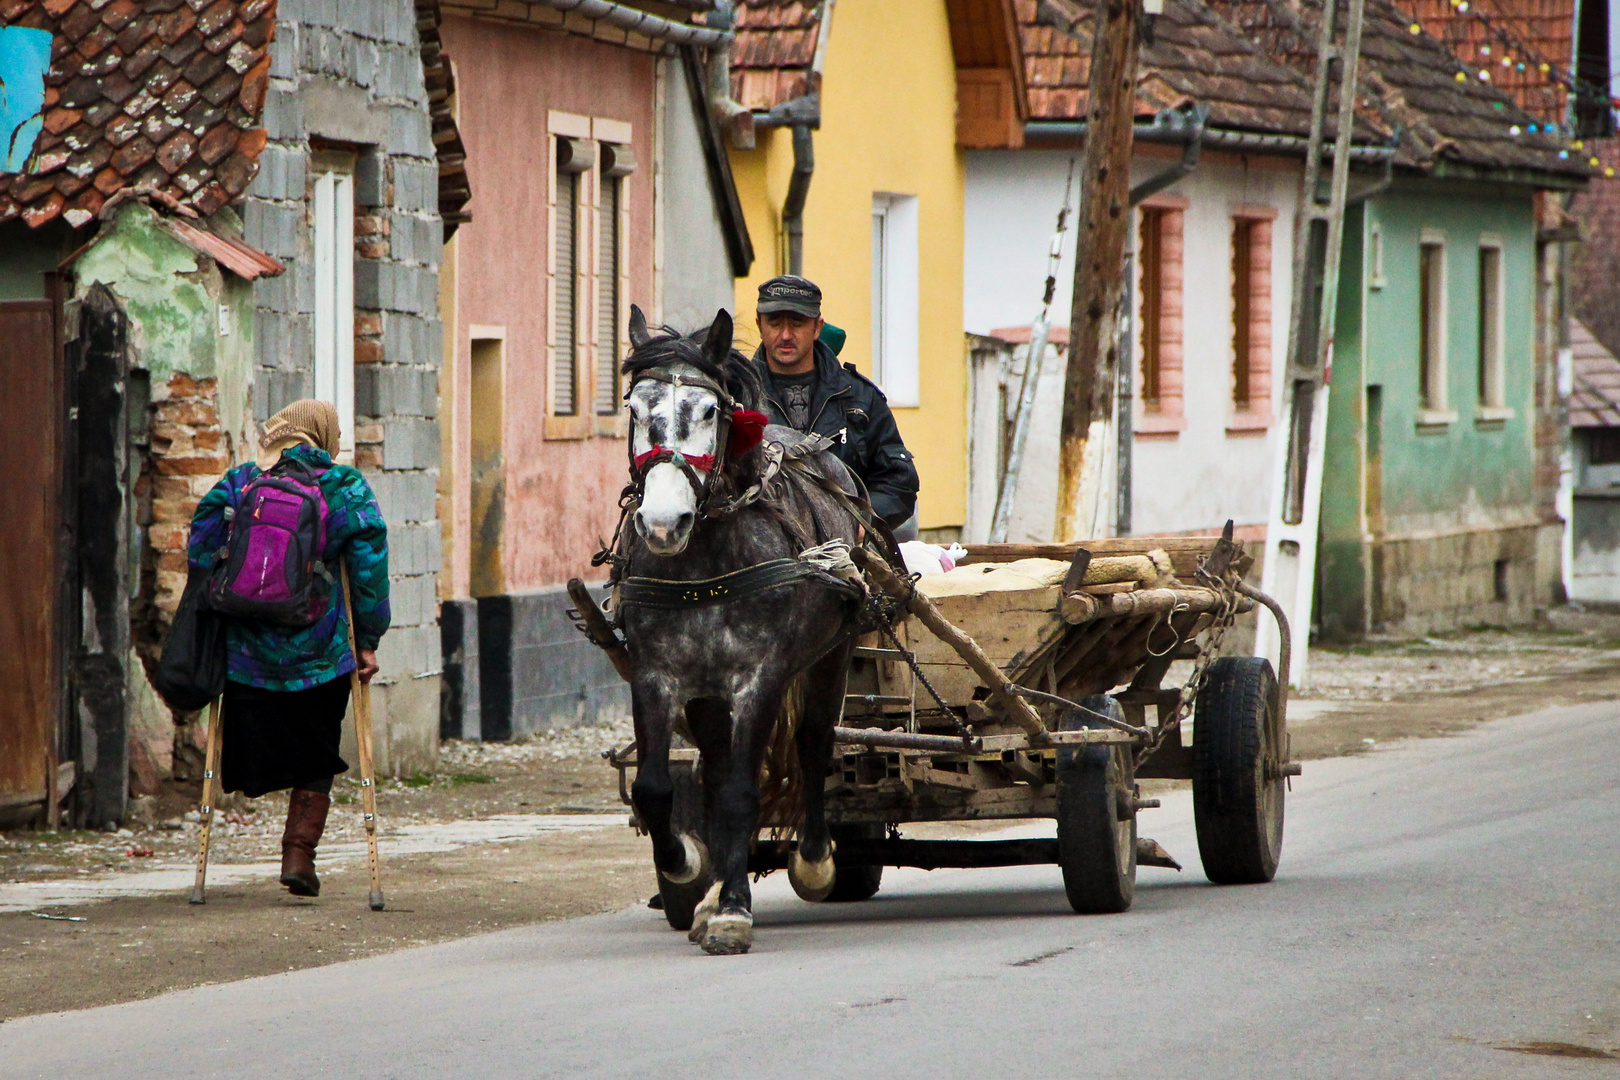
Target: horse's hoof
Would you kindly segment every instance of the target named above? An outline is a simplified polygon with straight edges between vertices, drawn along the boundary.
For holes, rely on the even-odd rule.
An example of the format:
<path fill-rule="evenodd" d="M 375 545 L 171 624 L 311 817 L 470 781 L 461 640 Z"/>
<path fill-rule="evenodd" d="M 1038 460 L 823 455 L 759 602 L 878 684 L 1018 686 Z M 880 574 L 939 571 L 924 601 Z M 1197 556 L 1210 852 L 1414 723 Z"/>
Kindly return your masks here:
<path fill-rule="evenodd" d="M 695 910 L 693 923 L 689 933 L 689 940 L 695 943 L 703 939 L 708 924 L 718 911 L 722 882 L 716 881 L 710 888 Z"/>
<path fill-rule="evenodd" d="M 752 942 L 752 916 L 747 913 L 717 913 L 708 918 L 700 944 L 708 955 L 734 955 L 748 953 Z"/>
<path fill-rule="evenodd" d="M 701 840 L 690 834 L 682 833 L 681 838 L 685 854 L 685 864 L 682 870 L 675 874 L 660 872 L 666 881 L 673 885 L 686 885 L 696 880 L 706 871 L 709 861 L 706 847 Z"/>
<path fill-rule="evenodd" d="M 809 862 L 803 859 L 796 849 L 792 854 L 788 871 L 789 881 L 796 894 L 806 902 L 822 902 L 830 895 L 835 884 L 836 876 L 832 845 L 829 843 L 829 852 L 821 862 Z"/>

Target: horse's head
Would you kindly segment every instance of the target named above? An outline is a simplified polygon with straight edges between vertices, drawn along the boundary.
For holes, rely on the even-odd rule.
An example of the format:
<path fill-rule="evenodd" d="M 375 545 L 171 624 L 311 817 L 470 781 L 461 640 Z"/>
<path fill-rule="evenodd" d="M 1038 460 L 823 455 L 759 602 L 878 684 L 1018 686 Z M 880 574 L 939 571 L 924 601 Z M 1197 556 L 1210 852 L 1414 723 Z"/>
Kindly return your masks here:
<path fill-rule="evenodd" d="M 708 329 L 684 336 L 671 332 L 652 336 L 639 309 L 632 308 L 630 330 L 633 349 L 623 368 L 630 381 L 628 403 L 632 419 L 630 451 L 634 471 L 642 473 L 640 504 L 634 515 L 634 528 L 655 555 L 676 555 L 687 547 L 705 494 L 724 461 L 724 444 L 733 408 L 754 406 L 757 399 L 757 380 L 748 361 L 732 350 L 733 324 L 728 312 L 720 311 Z"/>

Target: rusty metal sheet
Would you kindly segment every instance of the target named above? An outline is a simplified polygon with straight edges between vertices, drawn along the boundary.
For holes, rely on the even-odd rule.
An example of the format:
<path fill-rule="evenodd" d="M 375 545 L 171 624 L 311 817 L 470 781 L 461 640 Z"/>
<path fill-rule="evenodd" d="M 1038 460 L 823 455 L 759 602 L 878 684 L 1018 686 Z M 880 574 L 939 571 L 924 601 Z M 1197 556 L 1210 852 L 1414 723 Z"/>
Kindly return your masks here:
<path fill-rule="evenodd" d="M 0 809 L 43 799 L 62 686 L 58 652 L 58 558 L 61 463 L 59 453 L 63 384 L 61 367 L 56 355 L 53 304 L 48 300 L 0 301 L 0 429 L 13 434 L 0 441 L 0 594 Z"/>

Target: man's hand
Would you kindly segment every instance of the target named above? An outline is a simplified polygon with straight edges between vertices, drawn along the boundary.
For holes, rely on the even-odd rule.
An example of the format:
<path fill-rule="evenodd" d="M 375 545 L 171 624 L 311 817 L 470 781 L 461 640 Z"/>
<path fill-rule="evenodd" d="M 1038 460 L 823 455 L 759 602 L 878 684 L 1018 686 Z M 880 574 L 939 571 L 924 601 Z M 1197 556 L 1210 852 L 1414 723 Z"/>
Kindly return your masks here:
<path fill-rule="evenodd" d="M 375 649 L 356 649 L 357 663 L 357 671 L 360 682 L 368 684 L 379 670 Z"/>

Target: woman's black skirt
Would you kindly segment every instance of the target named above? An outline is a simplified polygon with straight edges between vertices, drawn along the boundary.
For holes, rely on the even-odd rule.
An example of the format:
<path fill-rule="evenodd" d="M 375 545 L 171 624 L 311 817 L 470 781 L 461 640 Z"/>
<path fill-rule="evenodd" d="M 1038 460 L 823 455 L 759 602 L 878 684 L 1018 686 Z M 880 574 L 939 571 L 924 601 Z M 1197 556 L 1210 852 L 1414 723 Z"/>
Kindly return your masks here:
<path fill-rule="evenodd" d="M 240 791 L 251 797 L 327 779 L 349 768 L 339 754 L 342 724 L 350 693 L 349 677 L 341 677 L 300 691 L 275 691 L 227 681 L 221 707 L 222 791 Z"/>

